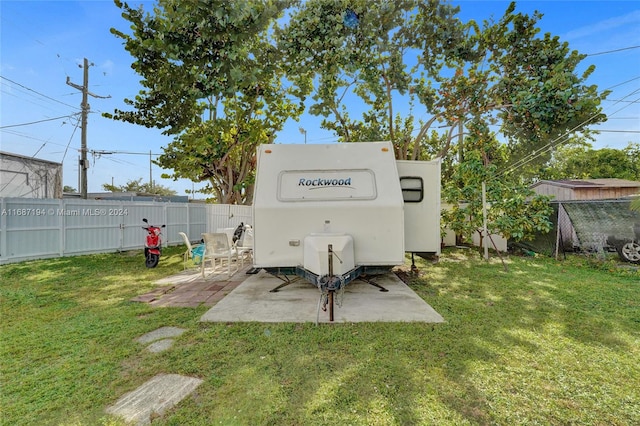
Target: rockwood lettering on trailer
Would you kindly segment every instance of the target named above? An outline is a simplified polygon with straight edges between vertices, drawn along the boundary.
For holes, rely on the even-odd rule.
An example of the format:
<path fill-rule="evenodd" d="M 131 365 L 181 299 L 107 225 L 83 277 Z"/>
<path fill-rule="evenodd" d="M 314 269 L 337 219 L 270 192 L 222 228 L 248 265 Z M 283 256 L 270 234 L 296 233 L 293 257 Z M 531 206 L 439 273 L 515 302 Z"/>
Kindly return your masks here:
<path fill-rule="evenodd" d="M 314 187 L 335 186 L 351 186 L 351 178 L 350 178 L 338 179 L 324 179 L 320 178 L 316 179 L 312 179 L 300 178 L 299 181 L 298 186 L 310 186 Z"/>

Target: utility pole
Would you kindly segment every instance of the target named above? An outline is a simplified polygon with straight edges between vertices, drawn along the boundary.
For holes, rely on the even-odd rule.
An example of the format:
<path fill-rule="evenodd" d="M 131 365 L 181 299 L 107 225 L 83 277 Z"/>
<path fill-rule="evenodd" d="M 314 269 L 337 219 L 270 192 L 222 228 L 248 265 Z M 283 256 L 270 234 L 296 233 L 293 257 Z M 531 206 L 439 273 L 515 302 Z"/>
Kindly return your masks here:
<path fill-rule="evenodd" d="M 88 94 L 96 98 L 109 98 L 112 96 L 102 96 L 96 95 L 88 91 L 89 65 L 88 59 L 84 57 L 83 69 L 84 67 L 83 80 L 83 84 L 82 86 L 75 84 L 70 81 L 70 77 L 67 76 L 66 84 L 82 92 L 82 98 L 81 109 L 82 113 L 81 126 L 81 158 L 79 163 L 80 169 L 80 189 L 82 199 L 87 199 L 87 172 L 88 166 L 87 151 L 87 129 L 88 115 L 90 108 L 88 101 Z"/>
<path fill-rule="evenodd" d="M 300 133 L 304 135 L 304 144 L 308 143 L 307 142 L 307 132 L 304 128 L 300 127 L 299 128 Z"/>

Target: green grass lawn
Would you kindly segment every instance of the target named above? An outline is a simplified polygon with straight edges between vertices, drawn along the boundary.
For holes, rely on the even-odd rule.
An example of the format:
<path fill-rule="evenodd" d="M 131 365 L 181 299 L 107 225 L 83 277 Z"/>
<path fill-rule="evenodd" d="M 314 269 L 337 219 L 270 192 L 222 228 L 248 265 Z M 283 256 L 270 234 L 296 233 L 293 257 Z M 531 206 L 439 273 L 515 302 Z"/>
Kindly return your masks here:
<path fill-rule="evenodd" d="M 146 270 L 141 253 L 105 254 L 4 265 L 0 268 L 1 324 L 1 423 L 9 425 L 121 425 L 120 421 L 105 414 L 105 408 L 158 373 L 175 373 L 201 378 L 205 382 L 178 407 L 153 423 L 160 425 L 347 425 L 569 424 L 640 425 L 640 272 L 591 263 L 577 256 L 561 262 L 546 258 L 509 257 L 507 273 L 496 258 L 487 263 L 471 250 L 446 250 L 438 264 L 417 260 L 420 271 L 408 284 L 447 320 L 442 324 L 403 323 L 315 324 L 199 323 L 199 318 L 208 308 L 155 308 L 129 299 L 153 289 L 153 281 L 182 270 L 182 247 L 166 249 L 158 269 Z M 161 326 L 176 326 L 188 329 L 169 351 L 151 354 L 134 339 Z M 339 309 L 349 309 L 348 295 Z"/>

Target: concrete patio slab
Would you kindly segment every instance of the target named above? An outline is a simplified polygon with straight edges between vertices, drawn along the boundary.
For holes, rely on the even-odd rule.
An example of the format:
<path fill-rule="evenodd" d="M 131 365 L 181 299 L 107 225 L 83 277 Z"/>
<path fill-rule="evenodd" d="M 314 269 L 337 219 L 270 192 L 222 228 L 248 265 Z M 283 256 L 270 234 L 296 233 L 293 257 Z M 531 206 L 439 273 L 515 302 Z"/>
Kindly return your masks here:
<path fill-rule="evenodd" d="M 329 322 L 329 314 L 319 309 L 320 292 L 315 286 L 301 279 L 284 287 L 276 292 L 269 292 L 280 285 L 282 281 L 261 270 L 257 275 L 251 275 L 234 290 L 215 305 L 200 318 L 204 322 Z M 347 285 L 342 300 L 342 306 L 336 306 L 334 310 L 334 323 L 355 322 L 424 322 L 435 323 L 444 322 L 443 318 L 394 274 L 390 273 L 374 278 L 376 283 L 389 291 L 385 292 L 363 280 L 356 280 Z"/>
<path fill-rule="evenodd" d="M 149 425 L 154 418 L 162 415 L 166 410 L 171 408 L 177 404 L 191 393 L 202 383 L 201 379 L 194 378 L 173 374 L 162 374 L 152 378 L 135 390 L 124 395 L 113 405 L 107 408 L 106 413 L 121 417 L 130 424 L 143 425 Z"/>

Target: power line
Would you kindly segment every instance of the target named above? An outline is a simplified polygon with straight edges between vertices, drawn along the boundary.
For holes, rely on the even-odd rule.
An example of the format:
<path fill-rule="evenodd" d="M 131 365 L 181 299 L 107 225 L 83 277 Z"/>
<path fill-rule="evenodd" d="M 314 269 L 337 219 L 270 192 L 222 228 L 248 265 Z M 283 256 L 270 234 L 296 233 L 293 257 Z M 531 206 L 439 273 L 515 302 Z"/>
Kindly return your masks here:
<path fill-rule="evenodd" d="M 607 88 L 606 90 L 610 90 L 617 87 L 621 86 L 636 80 L 640 79 L 640 76 L 636 76 L 636 77 L 630 79 L 614 85 Z"/>
<path fill-rule="evenodd" d="M 635 101 L 619 100 L 609 99 L 605 99 L 602 101 L 613 102 L 617 103 L 620 102 L 633 104 L 636 103 L 640 103 L 640 101 Z"/>
<path fill-rule="evenodd" d="M 80 124 L 80 119 L 77 120 L 72 133 L 67 144 L 63 155 L 62 162 L 64 162 L 64 160 L 68 151 L 69 147 L 74 136 Z"/>
<path fill-rule="evenodd" d="M 61 104 L 74 109 L 75 110 L 79 110 L 78 106 L 73 106 L 58 100 L 41 93 L 35 90 L 25 86 L 10 79 L 0 75 L 0 79 L 1 78 L 10 82 L 24 89 L 35 93 L 45 98 L 50 100 Z"/>
<path fill-rule="evenodd" d="M 640 48 L 640 45 L 636 46 L 632 46 L 618 49 L 600 52 L 589 54 L 585 55 L 588 56 L 594 56 L 606 54 L 614 53 L 622 51 Z"/>
<path fill-rule="evenodd" d="M 23 133 L 18 132 L 11 130 L 3 130 L 3 132 L 23 138 L 32 140 L 40 142 L 45 142 L 51 145 L 62 146 L 60 147 L 64 147 L 67 145 L 60 143 L 52 142 L 49 140 L 47 140 L 30 136 Z M 80 150 L 77 148 L 71 148 L 76 150 Z"/>
<path fill-rule="evenodd" d="M 553 140 L 549 143 L 534 151 L 527 156 L 522 159 L 517 161 L 511 166 L 504 171 L 498 174 L 498 176 L 502 176 L 507 174 L 533 161 L 537 158 L 551 150 L 557 145 L 561 144 L 567 141 L 571 132 L 578 129 L 580 126 L 588 124 L 596 115 L 594 115 L 586 120 L 582 123 Z M 619 109 L 616 113 L 620 111 Z M 625 107 L 620 109 L 624 109 Z"/>
<path fill-rule="evenodd" d="M 498 173 L 498 176 L 502 176 L 514 171 L 515 170 L 526 165 L 540 156 L 554 148 L 554 146 L 563 143 L 567 141 L 571 133 L 582 126 L 586 125 L 599 114 L 595 114 L 590 117 L 580 124 L 569 130 L 562 135 L 556 138 L 547 144 L 536 150 L 527 156 L 519 160 L 502 172 Z M 611 114 L 611 115 L 615 114 L 630 106 L 632 104 L 628 104 Z M 636 89 L 624 97 L 623 99 L 633 95 L 639 91 L 640 89 Z M 635 100 L 640 102 L 640 99 Z"/>
<path fill-rule="evenodd" d="M 117 154 L 138 155 L 142 155 L 149 156 L 150 152 L 136 152 L 124 151 L 102 150 L 90 150 L 89 152 L 92 154 L 108 155 Z M 151 153 L 154 156 L 159 156 L 163 154 Z"/>
<path fill-rule="evenodd" d="M 0 129 L 4 129 L 7 128 L 24 126 L 41 123 L 44 122 L 53 121 L 67 118 L 71 118 L 80 114 L 81 113 L 77 113 L 69 115 L 63 116 L 47 119 L 31 122 L 18 124 L 3 126 L 0 127 Z"/>
<path fill-rule="evenodd" d="M 24 101 L 37 106 L 41 108 L 46 109 L 59 113 L 59 107 L 51 102 L 19 88 L 12 89 L 8 90 L 2 89 L 1 92 L 7 96 L 10 96 Z M 25 95 L 27 96 L 20 96 Z"/>
<path fill-rule="evenodd" d="M 104 157 L 105 160 L 111 161 L 117 164 L 128 165 L 136 166 L 137 165 L 131 162 L 119 159 L 115 159 L 107 157 Z M 94 157 L 94 165 L 96 159 Z M 98 158 L 102 158 L 100 155 Z"/>

